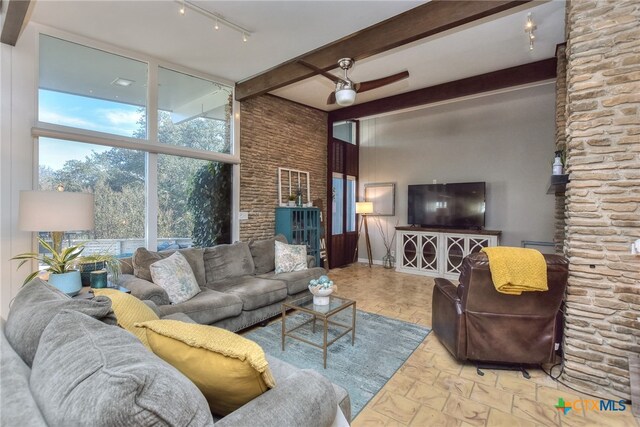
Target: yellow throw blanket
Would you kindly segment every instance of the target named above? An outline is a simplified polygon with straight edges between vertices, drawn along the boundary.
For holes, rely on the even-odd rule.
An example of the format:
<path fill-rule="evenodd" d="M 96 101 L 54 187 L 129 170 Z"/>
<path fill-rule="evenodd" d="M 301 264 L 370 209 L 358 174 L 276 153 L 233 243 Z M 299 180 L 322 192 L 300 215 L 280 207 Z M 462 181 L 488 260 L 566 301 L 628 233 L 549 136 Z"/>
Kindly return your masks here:
<path fill-rule="evenodd" d="M 519 295 L 524 291 L 547 291 L 547 269 L 546 262 L 543 255 L 538 250 L 513 247 L 489 247 L 481 249 L 488 256 L 491 275 L 495 287 L 497 291 L 505 294 L 515 295 Z"/>

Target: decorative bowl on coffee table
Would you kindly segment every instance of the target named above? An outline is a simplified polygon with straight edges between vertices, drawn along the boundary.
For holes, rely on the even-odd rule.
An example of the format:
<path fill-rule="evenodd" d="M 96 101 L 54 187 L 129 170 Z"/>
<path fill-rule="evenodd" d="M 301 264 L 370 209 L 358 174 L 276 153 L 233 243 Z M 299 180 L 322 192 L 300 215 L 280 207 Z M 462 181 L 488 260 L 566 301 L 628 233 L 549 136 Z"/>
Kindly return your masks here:
<path fill-rule="evenodd" d="M 334 291 L 335 287 L 332 281 L 325 274 L 319 278 L 311 280 L 308 287 L 310 291 L 313 295 L 313 301 L 314 305 L 327 305 L 330 303 L 330 299 L 329 295 Z"/>

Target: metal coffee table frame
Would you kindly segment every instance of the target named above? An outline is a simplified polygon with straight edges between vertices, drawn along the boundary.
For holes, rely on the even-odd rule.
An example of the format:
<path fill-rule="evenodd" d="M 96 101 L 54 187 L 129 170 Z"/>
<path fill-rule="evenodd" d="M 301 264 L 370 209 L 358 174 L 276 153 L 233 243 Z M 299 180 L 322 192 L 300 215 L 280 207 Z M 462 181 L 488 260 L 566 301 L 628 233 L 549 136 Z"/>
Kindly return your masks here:
<path fill-rule="evenodd" d="M 352 346 L 355 342 L 356 320 L 356 302 L 348 299 L 330 296 L 330 302 L 341 302 L 339 306 L 325 313 L 315 310 L 312 301 L 313 297 L 309 296 L 293 301 L 282 303 L 282 350 L 285 351 L 285 338 L 288 336 L 323 350 L 323 362 L 325 370 L 327 365 L 327 348 L 336 341 L 348 333 L 352 332 Z M 312 322 L 312 331 L 315 333 L 317 318 L 323 321 L 323 340 L 322 345 L 317 344 L 297 335 L 293 334 L 293 332 L 306 325 Z M 313 317 L 290 330 L 286 330 L 286 318 L 287 310 L 300 311 L 312 315 Z M 331 317 L 348 308 L 352 306 L 352 321 L 350 325 L 330 320 Z M 328 327 L 330 325 L 346 329 L 331 341 L 327 341 Z M 325 306 L 315 306 L 318 307 L 327 307 Z"/>

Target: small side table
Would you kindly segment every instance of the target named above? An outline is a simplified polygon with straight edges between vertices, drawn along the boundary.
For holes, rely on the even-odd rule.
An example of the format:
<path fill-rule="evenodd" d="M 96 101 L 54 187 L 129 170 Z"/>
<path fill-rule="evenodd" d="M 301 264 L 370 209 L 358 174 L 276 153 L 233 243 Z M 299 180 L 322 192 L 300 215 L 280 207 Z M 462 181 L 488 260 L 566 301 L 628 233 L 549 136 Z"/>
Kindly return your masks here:
<path fill-rule="evenodd" d="M 95 296 L 92 288 L 88 286 L 84 286 L 86 287 L 82 287 L 81 291 L 76 295 L 71 298 L 75 299 L 85 299 L 89 300 L 94 298 Z M 116 288 L 102 288 L 105 289 L 116 289 L 122 292 L 131 294 L 131 291 L 124 287 L 120 286 Z"/>
<path fill-rule="evenodd" d="M 353 346 L 355 342 L 356 324 L 356 302 L 351 300 L 330 295 L 330 304 L 321 306 L 313 304 L 313 296 L 309 295 L 300 299 L 283 303 L 282 306 L 282 333 L 281 338 L 282 350 L 285 351 L 285 339 L 287 336 L 323 350 L 323 365 L 325 370 L 327 365 L 327 348 L 336 341 L 351 331 L 351 342 Z M 322 321 L 323 329 L 322 328 L 323 337 L 322 344 L 317 344 L 302 337 L 293 332 L 312 322 L 312 332 L 315 333 L 316 329 L 316 320 Z M 287 310 L 291 310 L 291 312 L 299 311 L 311 315 L 310 319 L 296 326 L 291 329 L 287 330 L 286 325 Z M 352 308 L 351 324 L 345 324 L 329 319 L 333 316 L 350 307 Z M 328 342 L 328 332 L 329 324 L 342 330 L 334 339 Z"/>

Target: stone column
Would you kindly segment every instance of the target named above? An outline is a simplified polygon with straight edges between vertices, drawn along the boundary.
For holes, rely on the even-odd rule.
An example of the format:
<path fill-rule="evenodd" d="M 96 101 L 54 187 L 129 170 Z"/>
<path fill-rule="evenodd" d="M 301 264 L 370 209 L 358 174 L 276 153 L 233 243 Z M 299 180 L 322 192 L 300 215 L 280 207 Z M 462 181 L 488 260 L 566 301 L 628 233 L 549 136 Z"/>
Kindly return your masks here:
<path fill-rule="evenodd" d="M 567 93 L 566 70 L 566 45 L 562 44 L 557 46 L 556 50 L 557 66 L 556 89 L 556 132 L 555 145 L 557 151 L 565 150 L 566 146 L 566 113 Z M 554 235 L 555 251 L 557 254 L 564 255 L 565 233 L 565 229 L 566 223 L 565 218 L 566 212 L 565 193 L 556 193 L 555 198 L 555 231 Z"/>
<path fill-rule="evenodd" d="M 636 0 L 579 0 L 568 4 L 567 85 L 567 144 L 570 181 L 567 192 L 567 221 L 565 250 L 570 260 L 570 267 L 565 334 L 565 367 L 562 380 L 581 390 L 605 396 L 630 398 L 628 356 L 640 353 L 640 257 L 630 254 L 630 243 L 640 237 L 640 3 Z"/>

